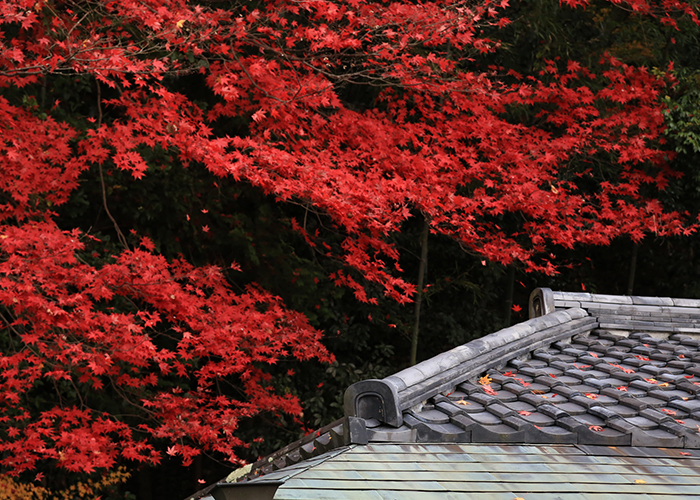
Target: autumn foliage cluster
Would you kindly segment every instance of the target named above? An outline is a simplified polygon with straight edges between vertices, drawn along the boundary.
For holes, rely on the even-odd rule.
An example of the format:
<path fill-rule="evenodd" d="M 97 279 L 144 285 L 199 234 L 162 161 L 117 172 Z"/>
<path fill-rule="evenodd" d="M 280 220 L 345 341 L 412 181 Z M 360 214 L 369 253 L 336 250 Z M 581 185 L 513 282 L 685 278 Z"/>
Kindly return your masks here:
<path fill-rule="evenodd" d="M 667 166 L 661 94 L 674 82 L 670 68 L 635 67 L 606 54 L 592 69 L 572 60 L 546 60 L 538 74 L 523 75 L 509 68 L 478 65 L 482 57 L 502 48 L 497 33 L 508 24 L 508 0 L 467 1 L 275 0 L 264 2 L 199 2 L 183 0 L 1 0 L 0 5 L 0 349 L 0 466 L 17 474 L 48 462 L 72 470 L 111 468 L 124 459 L 156 464 L 167 453 L 188 462 L 203 449 L 236 461 L 238 423 L 262 410 L 295 414 L 301 409 L 293 396 L 273 391 L 266 368 L 284 358 L 331 360 L 318 330 L 274 295 L 254 284 L 237 290 L 228 279 L 237 263 L 198 266 L 184 258 L 166 259 L 146 235 L 133 235 L 113 221 L 120 248 L 107 247 L 86 228 L 61 227 L 58 213 L 89 172 L 103 180 L 111 172 L 127 172 L 138 180 L 160 166 L 154 156 L 256 187 L 281 202 L 297 203 L 326 215 L 344 239 L 332 252 L 342 265 L 330 278 L 371 303 L 366 282 L 399 302 L 409 301 L 416 288 L 402 275 L 392 238 L 407 220 L 420 213 L 433 233 L 455 238 L 467 251 L 504 264 L 519 262 L 530 271 L 553 271 L 549 248 L 606 244 L 622 234 L 639 241 L 645 234 L 681 234 L 692 230 L 679 214 L 665 209 L 652 195 L 677 175 Z M 88 75 L 97 94 L 91 112 L 71 120 L 55 118 L 66 103 L 41 95 L 47 80 Z M 679 0 L 613 2 L 674 27 L 680 17 L 698 22 L 695 10 Z M 199 77 L 213 104 L 206 107 L 172 83 L 189 75 Z M 311 246 L 323 247 L 322 237 L 299 220 L 293 224 Z M 364 104 L 347 104 L 343 91 L 349 88 L 369 88 Z M 569 8 L 584 8 L 587 1 L 567 0 Z M 99 394 L 107 394 L 121 404 L 109 405 Z M 604 178 L 593 163 L 608 165 Z"/>

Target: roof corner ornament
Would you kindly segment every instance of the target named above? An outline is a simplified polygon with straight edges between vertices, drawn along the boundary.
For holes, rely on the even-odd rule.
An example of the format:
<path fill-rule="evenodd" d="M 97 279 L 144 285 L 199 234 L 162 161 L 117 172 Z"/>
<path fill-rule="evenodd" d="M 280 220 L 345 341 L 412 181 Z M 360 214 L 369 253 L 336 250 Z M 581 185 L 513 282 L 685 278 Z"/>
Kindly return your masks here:
<path fill-rule="evenodd" d="M 554 312 L 555 308 L 554 298 L 552 290 L 548 288 L 537 288 L 530 294 L 529 305 L 529 317 L 530 319 L 542 316 Z"/>
<path fill-rule="evenodd" d="M 358 417 L 366 419 L 375 419 L 398 428 L 403 423 L 402 412 L 398 405 L 399 399 L 396 389 L 389 383 L 382 380 L 371 379 L 357 382 L 347 389 L 344 396 L 344 403 L 345 415 L 349 417 Z"/>

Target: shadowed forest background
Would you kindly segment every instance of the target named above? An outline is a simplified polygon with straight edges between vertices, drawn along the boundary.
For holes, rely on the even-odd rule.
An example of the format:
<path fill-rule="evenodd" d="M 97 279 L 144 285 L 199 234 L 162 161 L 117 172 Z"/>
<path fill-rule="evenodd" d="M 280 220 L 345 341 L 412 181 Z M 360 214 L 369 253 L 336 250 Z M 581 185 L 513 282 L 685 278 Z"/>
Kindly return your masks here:
<path fill-rule="evenodd" d="M 358 380 L 384 377 L 410 365 L 415 332 L 418 361 L 527 318 L 527 298 L 534 287 L 601 293 L 700 298 L 697 222 L 700 211 L 700 32 L 690 4 L 616 3 L 594 0 L 581 7 L 551 0 L 527 0 L 479 5 L 436 2 L 427 5 L 472 18 L 454 39 L 429 40 L 439 27 L 419 21 L 426 42 L 392 40 L 393 20 L 371 35 L 370 23 L 352 31 L 358 45 L 313 47 L 318 34 L 290 34 L 304 40 L 297 52 L 264 45 L 293 23 L 340 37 L 351 23 L 329 12 L 329 5 L 357 7 L 365 2 L 319 2 L 299 13 L 279 2 L 202 2 L 205 12 L 229 12 L 199 19 L 186 2 L 176 2 L 148 28 L 102 2 L 0 2 L 0 38 L 2 195 L 2 277 L 0 289 L 3 408 L 0 415 L 2 469 L 17 475 L 0 477 L 0 498 L 181 498 L 226 475 L 234 466 L 216 444 L 224 434 L 239 460 L 253 461 L 342 416 L 343 390 Z M 86 24 L 85 32 L 135 42 L 135 56 L 109 54 L 80 62 L 41 63 L 41 31 L 56 54 L 72 42 L 72 31 L 58 19 Z M 123 373 L 104 355 L 116 347 L 103 340 L 121 321 L 129 332 L 150 337 L 160 355 L 143 364 L 125 356 Z M 367 146 L 351 136 L 333 141 L 355 117 L 400 129 L 430 123 L 408 140 L 391 131 Z M 497 96 L 505 101 L 487 112 L 500 121 L 489 138 L 456 134 L 453 144 L 443 144 L 461 122 Z M 479 143 L 471 167 L 486 171 L 448 185 L 449 195 L 428 193 L 432 177 L 450 176 L 471 152 L 451 162 L 440 158 Z M 220 35 L 212 26 L 238 17 L 258 31 L 226 54 L 202 41 Z M 283 99 L 263 87 L 283 70 L 253 67 L 276 63 L 307 82 L 308 96 Z M 327 163 L 343 205 L 292 168 L 320 171 Z M 34 142 L 45 152 L 66 133 L 56 160 L 37 161 L 22 144 Z M 21 465 L 18 458 L 33 422 L 38 423 L 31 465 Z M 126 436 L 134 448 L 94 462 L 88 461 Z M 530 130 L 544 134 L 553 151 L 526 151 Z M 251 79 L 231 97 L 223 84 L 228 71 Z M 212 331 L 232 332 L 239 326 L 253 332 L 228 346 Z M 177 287 L 160 295 L 139 289 L 141 278 L 157 288 L 167 281 Z M 178 407 L 185 401 L 195 426 L 177 427 Z M 448 200 L 490 199 L 469 213 L 468 204 L 447 209 Z M 373 190 L 389 194 L 390 180 L 403 185 L 372 209 Z M 517 186 L 536 186 L 522 200 L 510 200 Z M 190 336 L 208 339 L 191 352 L 182 345 Z M 472 74 L 475 82 L 452 87 L 457 74 Z M 390 55 L 366 41 L 383 35 Z M 166 56 L 171 67 L 136 66 Z M 344 217 L 355 204 L 368 219 Z M 536 97 L 516 96 L 528 81 Z M 572 145 L 579 126 L 588 143 Z M 458 94 L 475 106 L 458 111 Z M 46 258 L 64 253 L 69 257 L 48 266 Z M 63 307 L 64 323 L 46 308 Z M 269 16 L 269 23 L 250 16 L 259 10 Z M 126 10 L 148 2 L 119 2 Z M 209 437 L 202 428 L 217 428 L 222 434 Z M 100 67 L 111 56 L 119 68 Z M 340 109 L 348 115 L 330 128 Z M 233 160 L 248 166 L 226 171 Z M 616 101 L 623 91 L 641 94 Z M 101 431 L 100 418 L 114 426 Z M 289 24 L 272 15 L 287 13 Z"/>

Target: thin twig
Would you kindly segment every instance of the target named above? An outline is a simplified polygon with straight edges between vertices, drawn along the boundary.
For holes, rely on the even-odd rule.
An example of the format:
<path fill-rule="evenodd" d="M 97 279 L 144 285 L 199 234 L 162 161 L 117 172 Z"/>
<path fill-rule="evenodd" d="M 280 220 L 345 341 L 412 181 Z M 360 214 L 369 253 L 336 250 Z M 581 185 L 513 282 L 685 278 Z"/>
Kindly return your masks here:
<path fill-rule="evenodd" d="M 96 84 L 97 96 L 97 107 L 98 113 L 97 128 L 101 127 L 102 121 L 101 96 L 101 87 L 99 81 L 100 80 L 96 78 L 95 80 Z"/>
<path fill-rule="evenodd" d="M 102 193 L 103 206 L 107 215 L 112 222 L 114 226 L 119 242 L 129 251 L 129 247 L 127 241 L 118 224 L 108 208 L 106 192 L 106 187 L 105 185 L 102 164 L 98 162 L 98 167 L 101 185 Z M 98 129 L 101 125 L 102 120 L 101 99 L 101 93 L 99 81 L 96 78 L 97 93 L 97 97 L 98 119 L 97 123 Z"/>

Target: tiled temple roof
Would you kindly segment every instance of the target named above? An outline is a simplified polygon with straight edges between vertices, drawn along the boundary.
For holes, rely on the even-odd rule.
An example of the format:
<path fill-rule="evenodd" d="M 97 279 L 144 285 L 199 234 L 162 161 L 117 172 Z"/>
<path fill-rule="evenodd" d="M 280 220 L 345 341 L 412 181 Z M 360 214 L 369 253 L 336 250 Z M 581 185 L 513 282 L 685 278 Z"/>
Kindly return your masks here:
<path fill-rule="evenodd" d="M 492 443 L 508 446 L 534 445 L 533 450 L 554 445 L 574 452 L 625 448 L 633 455 L 641 450 L 664 448 L 674 458 L 688 457 L 690 467 L 700 466 L 694 459 L 700 455 L 700 300 L 600 295 L 538 289 L 531 295 L 529 320 L 458 347 L 381 380 L 368 380 L 356 383 L 345 394 L 345 418 L 228 477 L 228 483 L 239 487 L 219 486 L 215 491 L 240 494 L 242 484 L 285 484 L 280 478 L 313 469 L 308 460 L 323 456 L 334 456 L 378 443 L 422 444 L 430 454 L 430 445 Z M 639 484 L 656 481 L 657 474 L 649 469 Z M 281 494 L 273 498 L 288 498 Z"/>

